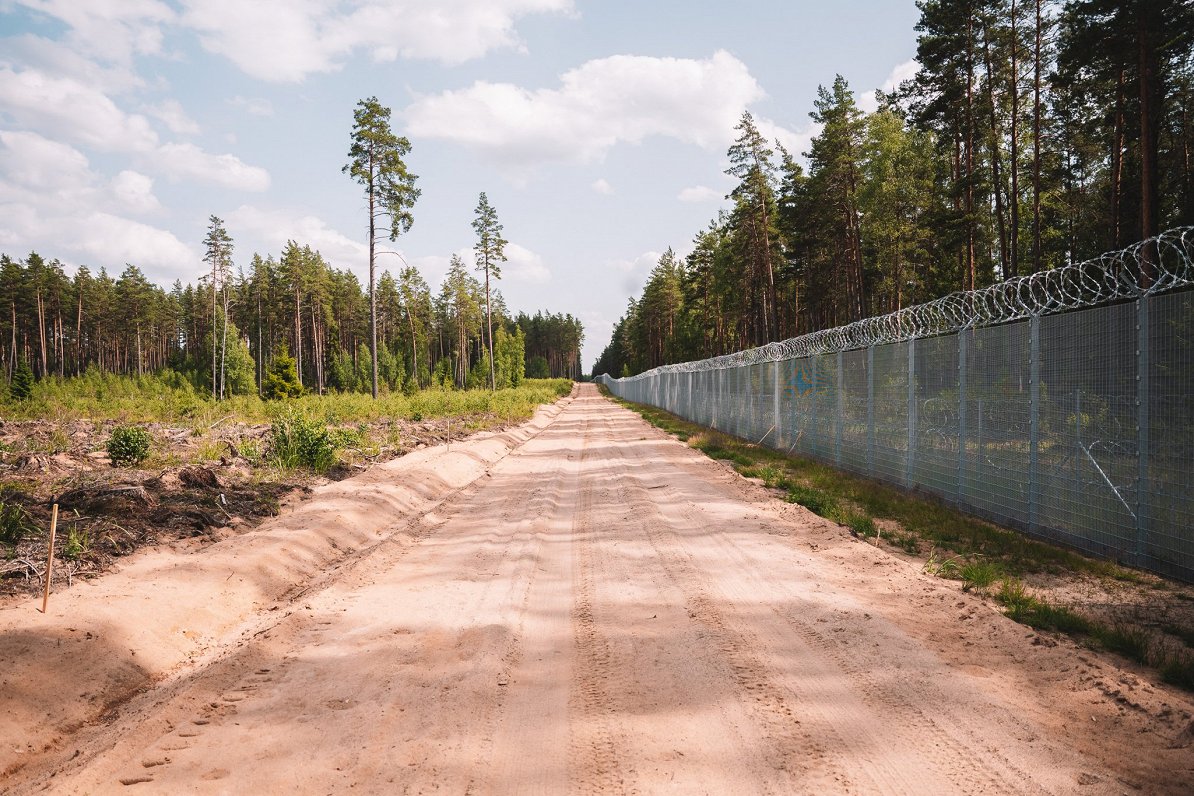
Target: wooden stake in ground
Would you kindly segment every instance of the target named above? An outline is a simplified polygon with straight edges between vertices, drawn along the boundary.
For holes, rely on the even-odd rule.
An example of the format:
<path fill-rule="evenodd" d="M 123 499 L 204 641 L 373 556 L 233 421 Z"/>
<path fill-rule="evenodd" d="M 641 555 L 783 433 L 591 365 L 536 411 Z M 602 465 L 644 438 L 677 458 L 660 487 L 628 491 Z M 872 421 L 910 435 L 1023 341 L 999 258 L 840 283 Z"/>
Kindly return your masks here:
<path fill-rule="evenodd" d="M 49 547 L 44 582 L 42 613 L 46 613 L 50 588 L 54 555 L 54 547 L 56 532 L 56 528 L 58 513 L 58 504 L 54 502 L 52 510 L 52 515 L 50 532 L 49 537 Z"/>

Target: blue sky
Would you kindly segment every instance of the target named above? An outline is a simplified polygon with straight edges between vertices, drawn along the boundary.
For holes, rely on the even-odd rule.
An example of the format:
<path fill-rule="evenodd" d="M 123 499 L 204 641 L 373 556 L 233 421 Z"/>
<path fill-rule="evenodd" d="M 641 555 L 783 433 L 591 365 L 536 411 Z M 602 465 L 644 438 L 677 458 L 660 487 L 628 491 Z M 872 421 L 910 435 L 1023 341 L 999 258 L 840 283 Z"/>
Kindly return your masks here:
<path fill-rule="evenodd" d="M 413 143 L 407 165 L 420 177 L 414 228 L 392 245 L 437 288 L 452 252 L 471 253 L 473 209 L 482 190 L 497 209 L 510 244 L 501 289 L 511 310 L 572 312 L 585 322 L 584 366 L 591 367 L 626 305 L 664 249 L 688 253 L 692 237 L 715 217 L 733 183 L 722 172 L 735 121 L 748 108 L 768 134 L 799 155 L 814 132 L 807 117 L 818 86 L 843 73 L 865 106 L 873 90 L 912 74 L 917 13 L 913 0 L 771 1 L 472 0 L 0 0 L 0 251 L 20 257 L 31 252 L 117 273 L 132 262 L 161 284 L 195 280 L 203 271 L 201 243 L 210 214 L 224 218 L 241 266 L 256 252 L 278 254 L 287 238 L 318 248 L 334 266 L 368 274 L 361 190 L 343 174 L 355 102 L 373 94 L 394 111 L 393 127 Z M 399 258 L 386 256 L 378 267 L 398 270 Z"/>

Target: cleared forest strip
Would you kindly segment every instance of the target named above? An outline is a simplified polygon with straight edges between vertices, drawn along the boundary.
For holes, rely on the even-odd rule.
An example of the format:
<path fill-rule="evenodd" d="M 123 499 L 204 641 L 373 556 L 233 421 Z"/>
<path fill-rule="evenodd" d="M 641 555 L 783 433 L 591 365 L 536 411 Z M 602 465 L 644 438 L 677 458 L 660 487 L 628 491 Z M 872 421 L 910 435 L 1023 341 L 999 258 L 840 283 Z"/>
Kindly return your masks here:
<path fill-rule="evenodd" d="M 166 548 L 151 549 L 128 559 L 119 571 L 52 598 L 47 616 L 39 614 L 32 598 L 13 598 L 0 609 L 0 737 L 22 739 L 21 747 L 0 747 L 0 776 L 22 769 L 27 755 L 53 751 L 65 735 L 100 720 L 117 705 L 146 688 L 203 661 L 205 655 L 235 643 L 237 637 L 260 629 L 260 617 L 281 609 L 321 573 L 359 552 L 402 535 L 407 521 L 422 516 L 448 496 L 486 474 L 487 469 L 548 426 L 571 399 L 541 408 L 530 422 L 513 430 L 446 446 L 428 448 L 378 466 L 354 478 L 317 487 L 311 501 L 255 530 L 189 554 Z M 132 627 L 122 618 L 152 603 L 154 622 Z"/>

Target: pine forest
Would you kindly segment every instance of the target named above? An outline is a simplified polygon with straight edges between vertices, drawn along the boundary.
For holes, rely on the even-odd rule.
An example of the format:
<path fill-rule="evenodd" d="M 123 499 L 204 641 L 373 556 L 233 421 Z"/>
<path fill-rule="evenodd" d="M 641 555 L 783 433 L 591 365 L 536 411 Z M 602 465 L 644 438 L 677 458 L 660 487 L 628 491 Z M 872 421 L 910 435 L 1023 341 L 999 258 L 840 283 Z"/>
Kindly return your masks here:
<path fill-rule="evenodd" d="M 743 113 L 728 152 L 728 174 L 736 180 L 725 209 L 695 236 L 687 258 L 666 251 L 617 325 L 592 374 L 632 375 L 663 364 L 712 357 L 878 315 L 959 291 L 1075 262 L 1151 237 L 1164 229 L 1194 223 L 1194 56 L 1194 8 L 1183 0 L 1068 0 L 920 0 L 916 75 L 889 93 L 877 92 L 874 112 L 866 113 L 841 75 L 820 88 L 810 116 L 818 131 L 805 152 L 795 153 L 766 138 L 750 113 Z"/>

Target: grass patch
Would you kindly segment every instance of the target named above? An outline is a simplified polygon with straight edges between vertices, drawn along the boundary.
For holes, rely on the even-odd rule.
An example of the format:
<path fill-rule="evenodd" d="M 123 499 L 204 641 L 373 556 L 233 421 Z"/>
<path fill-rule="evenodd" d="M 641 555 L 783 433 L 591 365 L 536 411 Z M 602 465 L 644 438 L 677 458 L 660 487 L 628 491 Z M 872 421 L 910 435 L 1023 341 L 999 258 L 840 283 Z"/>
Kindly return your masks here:
<path fill-rule="evenodd" d="M 369 394 L 351 393 L 312 394 L 285 401 L 263 401 L 255 395 L 236 396 L 217 402 L 208 394 L 196 391 L 187 378 L 168 370 L 152 375 L 130 377 L 92 370 L 79 377 L 60 378 L 53 376 L 34 382 L 30 398 L 19 402 L 6 397 L 0 404 L 6 419 L 115 420 L 125 424 L 157 422 L 186 425 L 202 431 L 228 416 L 250 423 L 271 423 L 282 414 L 295 413 L 331 424 L 371 422 L 391 417 L 434 419 L 472 415 L 491 415 L 503 422 L 520 422 L 530 417 L 537 406 L 569 394 L 573 383 L 566 379 L 527 379 L 519 387 L 494 391 L 425 389 L 408 396 L 400 392 L 386 393 L 374 401 Z M 51 439 L 51 447 L 60 447 L 64 441 Z"/>
<path fill-rule="evenodd" d="M 998 563 L 981 559 L 976 559 L 967 562 L 960 567 L 959 574 L 963 583 L 963 591 L 975 591 L 985 594 L 987 589 L 1003 576 L 1003 569 Z"/>

